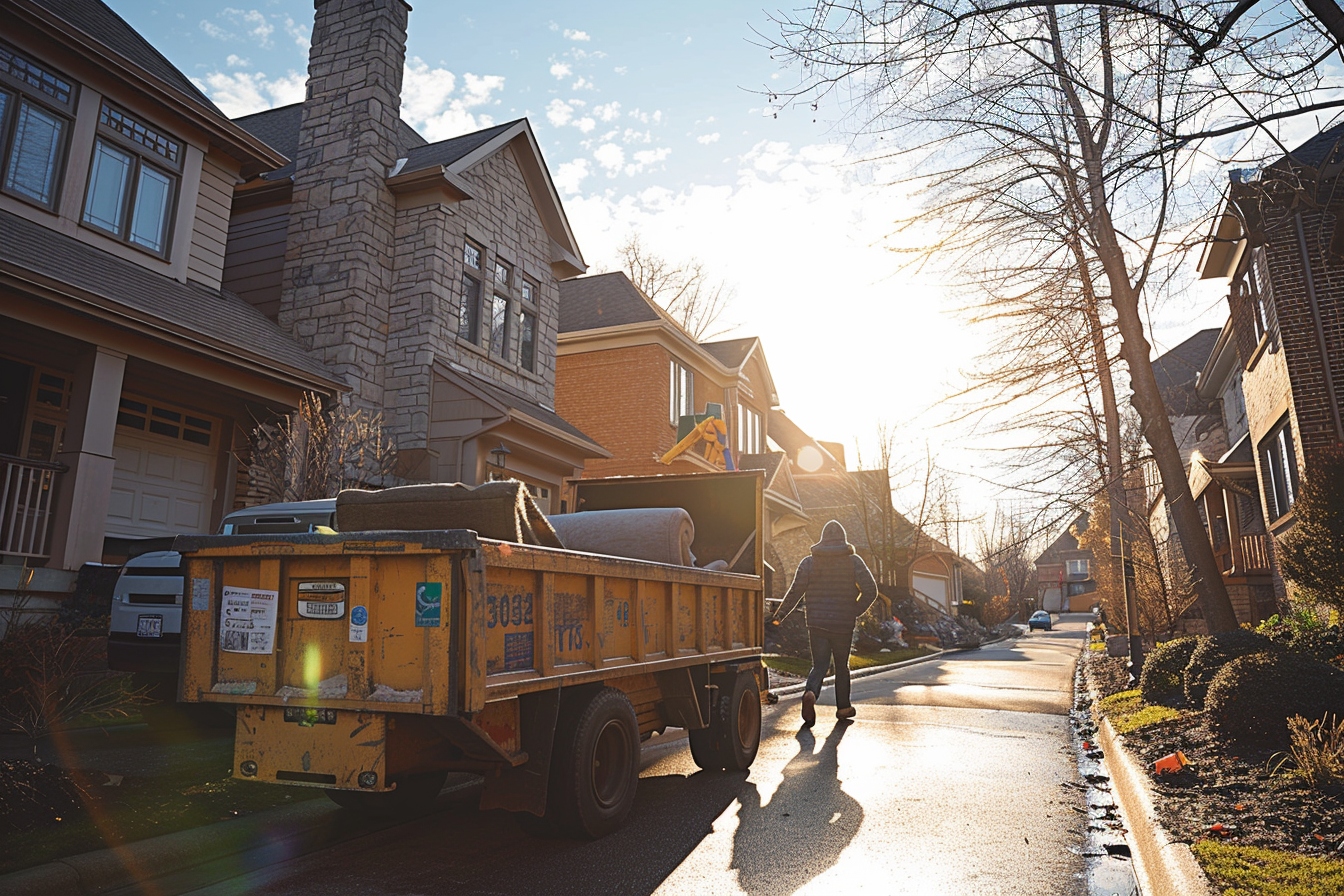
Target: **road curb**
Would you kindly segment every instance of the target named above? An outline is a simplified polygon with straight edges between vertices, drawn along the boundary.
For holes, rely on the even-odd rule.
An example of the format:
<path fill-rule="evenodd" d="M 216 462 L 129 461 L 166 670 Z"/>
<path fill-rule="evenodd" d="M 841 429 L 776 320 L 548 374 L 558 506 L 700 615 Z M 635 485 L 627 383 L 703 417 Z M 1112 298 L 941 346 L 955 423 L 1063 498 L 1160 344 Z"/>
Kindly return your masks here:
<path fill-rule="evenodd" d="M 1154 805 L 1146 768 L 1125 748 L 1123 736 L 1117 734 L 1107 717 L 1100 715 L 1097 737 L 1105 755 L 1115 797 L 1120 806 L 1134 851 L 1136 873 L 1143 896 L 1218 896 L 1216 892 L 1186 843 L 1173 840 L 1160 822 Z"/>

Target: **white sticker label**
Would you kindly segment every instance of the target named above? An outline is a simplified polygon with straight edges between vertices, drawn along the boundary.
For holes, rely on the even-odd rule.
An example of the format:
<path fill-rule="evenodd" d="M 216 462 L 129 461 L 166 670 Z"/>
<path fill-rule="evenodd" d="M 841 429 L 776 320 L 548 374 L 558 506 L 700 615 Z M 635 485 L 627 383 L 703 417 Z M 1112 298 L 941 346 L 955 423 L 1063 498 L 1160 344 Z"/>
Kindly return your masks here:
<path fill-rule="evenodd" d="M 206 578 L 192 578 L 191 583 L 191 596 L 190 609 L 194 612 L 204 612 L 209 610 L 210 580 Z"/>
<path fill-rule="evenodd" d="M 223 588 L 220 624 L 220 647 L 223 651 L 252 654 L 273 654 L 278 600 L 278 592 L 227 587 Z"/>
<path fill-rule="evenodd" d="M 299 600 L 297 606 L 299 614 L 303 618 L 322 619 L 338 619 L 344 616 L 345 601 L 315 600 Z"/>
<path fill-rule="evenodd" d="M 349 631 L 349 641 L 355 643 L 366 643 L 368 638 L 368 615 L 367 608 L 361 604 L 351 607 Z"/>

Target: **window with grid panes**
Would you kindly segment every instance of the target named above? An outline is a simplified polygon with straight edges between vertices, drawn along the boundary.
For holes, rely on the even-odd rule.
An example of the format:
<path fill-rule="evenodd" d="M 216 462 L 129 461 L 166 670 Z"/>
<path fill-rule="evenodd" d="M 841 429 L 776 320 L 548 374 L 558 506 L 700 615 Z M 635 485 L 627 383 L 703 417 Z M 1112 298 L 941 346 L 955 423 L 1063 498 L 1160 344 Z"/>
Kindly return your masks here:
<path fill-rule="evenodd" d="M 509 334 L 509 314 L 510 302 L 509 293 L 513 286 L 513 271 L 512 266 L 496 258 L 493 268 L 494 289 L 491 300 L 489 326 L 489 351 L 491 355 L 500 358 L 507 358 Z"/>
<path fill-rule="evenodd" d="M 4 44 L 0 44 L 0 170 L 3 174 L 0 184 L 5 192 L 49 209 L 56 207 L 77 90 L 73 82 L 55 70 Z"/>
<path fill-rule="evenodd" d="M 1298 491 L 1299 479 L 1295 449 L 1290 422 L 1285 416 L 1265 438 L 1260 444 L 1261 475 L 1265 494 L 1267 518 L 1272 521 L 1285 516 L 1295 503 Z"/>
<path fill-rule="evenodd" d="M 182 143 L 152 125 L 104 101 L 101 106 L 82 218 L 83 223 L 108 233 L 132 245 L 161 256 L 166 255 L 183 153 Z"/>
<path fill-rule="evenodd" d="M 538 285 L 524 276 L 521 281 L 520 288 L 521 306 L 519 316 L 519 365 L 529 372 L 535 372 L 536 364 L 537 315 L 536 310 L 539 289 Z"/>
<path fill-rule="evenodd" d="M 464 244 L 463 261 L 467 272 L 463 276 L 463 292 L 461 301 L 458 334 L 459 338 L 472 343 L 479 343 L 481 314 L 481 280 L 479 275 L 483 262 L 483 249 L 467 240 Z M 478 276 L 472 275 L 473 270 Z"/>

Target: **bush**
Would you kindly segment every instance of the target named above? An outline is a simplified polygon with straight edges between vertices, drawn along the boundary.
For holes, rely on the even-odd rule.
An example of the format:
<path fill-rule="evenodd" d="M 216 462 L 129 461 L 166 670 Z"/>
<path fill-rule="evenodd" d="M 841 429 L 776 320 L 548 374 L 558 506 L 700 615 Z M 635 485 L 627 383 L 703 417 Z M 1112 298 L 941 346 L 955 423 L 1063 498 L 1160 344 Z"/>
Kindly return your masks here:
<path fill-rule="evenodd" d="M 1222 667 L 1232 660 L 1245 655 L 1272 649 L 1276 646 L 1265 636 L 1242 629 L 1199 638 L 1184 672 L 1184 693 L 1188 705 L 1197 709 L 1204 708 L 1206 695 L 1211 681 Z"/>
<path fill-rule="evenodd" d="M 1331 714 L 1344 715 L 1344 672 L 1307 656 L 1283 651 L 1269 651 L 1242 656 L 1227 663 L 1215 676 L 1208 689 L 1206 705 L 1211 726 L 1223 736 L 1240 741 L 1286 746 L 1289 738 L 1288 719 L 1296 714 L 1313 721 Z"/>
<path fill-rule="evenodd" d="M 1194 637 L 1180 637 L 1157 645 L 1144 659 L 1140 681 L 1140 692 L 1145 703 L 1173 705 L 1184 699 L 1183 674 L 1199 641 Z"/>
<path fill-rule="evenodd" d="M 1266 635 L 1273 642 L 1291 651 L 1308 655 L 1323 662 L 1329 662 L 1344 653 L 1344 625 L 1327 625 L 1301 626 L 1280 622 L 1276 624 L 1263 624 L 1256 630 Z"/>

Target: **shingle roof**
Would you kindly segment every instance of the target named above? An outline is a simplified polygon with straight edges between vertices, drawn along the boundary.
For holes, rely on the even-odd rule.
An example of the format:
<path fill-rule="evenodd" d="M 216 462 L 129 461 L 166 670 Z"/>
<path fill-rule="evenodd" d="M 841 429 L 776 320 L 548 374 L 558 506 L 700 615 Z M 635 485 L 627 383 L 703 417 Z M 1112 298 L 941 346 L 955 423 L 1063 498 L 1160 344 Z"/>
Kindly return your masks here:
<path fill-rule="evenodd" d="M 1065 552 L 1075 552 L 1079 550 L 1079 542 L 1072 532 L 1076 528 L 1080 533 L 1086 531 L 1089 525 L 1090 514 L 1085 511 L 1079 514 L 1033 563 L 1036 565 L 1060 562 L 1060 555 Z"/>
<path fill-rule="evenodd" d="M 430 144 L 423 143 L 403 153 L 408 160 L 403 171 L 410 172 L 434 166 L 450 166 L 455 162 L 474 151 L 518 123 L 521 119 L 479 131 Z"/>
<path fill-rule="evenodd" d="M 765 472 L 767 485 L 772 481 L 780 466 L 786 460 L 786 455 L 782 452 L 766 452 L 768 453 L 742 454 L 736 458 L 738 469 L 747 470 L 761 470 Z"/>
<path fill-rule="evenodd" d="M 340 382 L 325 366 L 252 306 L 231 292 L 211 290 L 193 283 L 183 283 L 7 212 L 0 212 L 0 267 L 15 269 L 69 288 L 102 307 L 111 308 L 141 323 L 163 328 L 270 368 L 289 368 L 311 382 L 335 385 Z"/>
<path fill-rule="evenodd" d="M 192 96 L 223 116 L 223 114 L 191 80 L 171 63 L 122 18 L 99 0 L 34 0 L 35 3 L 160 79 Z"/>
<path fill-rule="evenodd" d="M 453 373 L 468 382 L 500 407 L 519 411 L 531 418 L 600 447 L 597 442 L 560 416 L 553 410 L 546 408 L 527 397 L 461 369 L 453 368 Z"/>
<path fill-rule="evenodd" d="M 658 321 L 663 318 L 654 306 L 630 280 L 624 272 L 619 271 L 565 280 L 560 283 L 560 334 L 629 324 Z"/>
<path fill-rule="evenodd" d="M 287 166 L 265 175 L 270 180 L 291 177 L 294 171 L 294 160 L 298 151 L 303 104 L 296 103 L 236 118 L 235 123 L 291 160 Z M 427 145 L 426 141 L 412 128 L 399 119 L 397 129 L 397 151 L 406 156 Z M 455 138 L 443 143 L 450 143 L 467 138 Z"/>
<path fill-rule="evenodd" d="M 1317 168 L 1328 162 L 1341 160 L 1341 144 L 1344 140 L 1344 122 L 1317 134 L 1290 152 L 1290 156 L 1297 162 Z"/>
<path fill-rule="evenodd" d="M 1208 403 L 1199 397 L 1195 389 L 1196 377 L 1207 363 L 1220 334 L 1219 328 L 1209 328 L 1198 332 L 1177 346 L 1153 361 L 1153 371 L 1169 415 L 1174 416 L 1197 416 L 1208 412 Z"/>
<path fill-rule="evenodd" d="M 703 348 L 730 369 L 736 369 L 745 361 L 757 339 L 756 337 L 746 337 L 741 338 L 700 344 Z"/>

